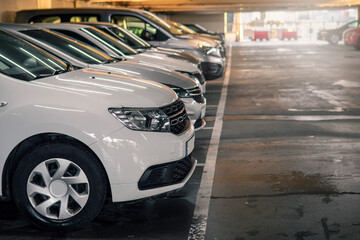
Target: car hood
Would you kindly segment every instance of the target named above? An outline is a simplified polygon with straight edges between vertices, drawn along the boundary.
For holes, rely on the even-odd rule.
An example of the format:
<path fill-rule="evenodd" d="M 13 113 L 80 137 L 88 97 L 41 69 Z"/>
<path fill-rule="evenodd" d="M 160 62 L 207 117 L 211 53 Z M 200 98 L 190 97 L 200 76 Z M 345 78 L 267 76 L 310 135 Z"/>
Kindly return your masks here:
<path fill-rule="evenodd" d="M 181 58 L 185 59 L 190 62 L 197 65 L 200 63 L 200 60 L 191 54 L 184 52 L 184 51 L 167 48 L 157 47 L 159 48 L 152 48 L 148 51 L 156 52 L 155 51 L 166 54 L 169 54 L 169 56 L 177 58 L 181 57 Z"/>
<path fill-rule="evenodd" d="M 125 76 L 132 77 L 149 80 L 167 85 L 170 85 L 183 88 L 184 89 L 194 88 L 194 87 L 198 86 L 196 82 L 182 74 L 167 69 L 158 65 L 153 64 L 145 62 L 137 62 L 128 60 L 115 63 L 105 64 L 94 64 L 89 65 L 89 68 L 116 74 L 120 74 Z"/>
<path fill-rule="evenodd" d="M 191 35 L 181 35 L 174 38 L 170 43 L 169 41 L 169 46 L 170 48 L 185 49 L 198 49 L 200 45 L 201 46 L 218 46 L 218 44 L 217 42 L 213 40 L 200 37 L 198 37 Z"/>
<path fill-rule="evenodd" d="M 157 107 L 167 105 L 175 101 L 177 98 L 176 94 L 169 88 L 163 85 L 153 82 L 144 80 L 136 79 L 135 78 L 86 69 L 73 71 L 33 81 L 33 83 L 42 86 L 57 90 L 63 91 L 73 95 L 88 97 L 90 105 L 91 103 L 90 99 L 96 100 L 96 104 L 103 102 L 106 107 Z"/>
<path fill-rule="evenodd" d="M 133 58 L 133 60 L 141 62 L 149 63 L 159 65 L 171 70 L 191 73 L 199 71 L 198 70 L 198 69 L 195 65 L 179 60 L 171 58 L 166 56 L 162 56 L 158 54 L 157 55 L 144 53 L 139 53 L 141 54 L 131 55 L 133 56 L 128 56 L 129 59 Z"/>

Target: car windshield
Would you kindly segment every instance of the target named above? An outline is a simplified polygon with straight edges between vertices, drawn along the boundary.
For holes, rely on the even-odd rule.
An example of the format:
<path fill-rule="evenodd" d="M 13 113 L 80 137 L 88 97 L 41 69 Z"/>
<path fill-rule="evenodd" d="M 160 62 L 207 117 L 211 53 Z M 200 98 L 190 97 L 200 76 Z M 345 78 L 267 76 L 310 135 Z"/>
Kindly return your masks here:
<path fill-rule="evenodd" d="M 184 25 L 179 23 L 175 23 L 176 25 L 177 26 L 185 32 L 189 33 L 190 34 L 196 34 L 197 32 L 188 27 Z"/>
<path fill-rule="evenodd" d="M 168 24 L 163 20 L 155 15 L 149 12 L 145 11 L 141 13 L 156 23 L 169 32 L 174 35 L 183 35 L 182 31 L 181 31 L 177 28 Z"/>
<path fill-rule="evenodd" d="M 103 44 L 115 52 L 120 56 L 130 55 L 134 55 L 137 54 L 136 50 L 135 50 L 123 43 L 119 40 L 104 33 L 102 31 L 95 28 L 84 28 L 80 29 L 87 34 Z"/>
<path fill-rule="evenodd" d="M 25 30 L 20 32 L 24 34 L 47 44 L 63 52 L 69 56 L 74 58 L 82 62 L 89 64 L 93 64 L 108 63 L 116 60 L 112 58 L 101 52 L 96 50 L 91 47 L 77 42 L 69 38 L 64 36 L 57 33 L 42 29 L 38 29 L 34 30 Z"/>
<path fill-rule="evenodd" d="M 0 73 L 20 80 L 29 81 L 62 73 L 70 70 L 70 65 L 51 55 L 29 43 L 19 38 L 0 30 L 0 40 L 1 44 L 0 53 Z"/>
<path fill-rule="evenodd" d="M 196 32 L 189 28 L 179 23 L 168 20 L 166 22 L 170 25 L 178 29 L 184 34 L 196 34 Z"/>
<path fill-rule="evenodd" d="M 125 29 L 123 29 L 116 27 L 109 27 L 108 29 L 115 34 L 126 41 L 127 44 L 136 49 L 140 49 L 151 48 L 151 45 L 146 42 L 136 35 L 129 31 Z"/>

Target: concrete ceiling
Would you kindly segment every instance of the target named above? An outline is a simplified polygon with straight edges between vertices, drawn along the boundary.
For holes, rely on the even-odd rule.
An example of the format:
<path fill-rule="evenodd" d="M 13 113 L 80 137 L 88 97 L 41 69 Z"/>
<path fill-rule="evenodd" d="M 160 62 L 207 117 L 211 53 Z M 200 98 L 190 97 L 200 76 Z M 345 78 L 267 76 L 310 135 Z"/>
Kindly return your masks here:
<path fill-rule="evenodd" d="M 255 11 L 278 10 L 294 10 L 315 9 L 324 8 L 347 7 L 360 5 L 360 0 L 86 0 L 84 1 L 107 3 L 117 6 L 125 7 L 142 8 L 153 11 L 180 12 L 193 11 L 216 12 L 231 11 L 235 12 L 244 11 Z"/>

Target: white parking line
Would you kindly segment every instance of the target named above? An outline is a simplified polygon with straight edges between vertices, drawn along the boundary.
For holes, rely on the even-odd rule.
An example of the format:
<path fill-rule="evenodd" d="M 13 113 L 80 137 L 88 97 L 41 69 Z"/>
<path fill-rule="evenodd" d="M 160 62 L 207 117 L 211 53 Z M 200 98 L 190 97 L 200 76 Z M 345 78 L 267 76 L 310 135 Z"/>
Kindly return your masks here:
<path fill-rule="evenodd" d="M 197 196 L 192 223 L 190 227 L 188 238 L 190 240 L 201 240 L 205 239 L 208 215 L 212 191 L 214 174 L 215 170 L 218 151 L 222 129 L 225 106 L 227 96 L 228 88 L 230 78 L 232 47 L 230 44 L 228 59 L 225 76 L 222 89 L 213 130 L 204 168 L 201 181 L 200 187 Z"/>
<path fill-rule="evenodd" d="M 318 97 L 328 102 L 328 103 L 337 107 L 344 107 L 344 105 L 348 105 L 350 106 L 355 105 L 349 102 L 343 103 L 342 103 L 337 100 L 337 97 L 329 93 L 328 91 L 324 90 L 318 90 L 315 86 L 309 85 L 307 86 L 307 90 L 313 93 Z"/>

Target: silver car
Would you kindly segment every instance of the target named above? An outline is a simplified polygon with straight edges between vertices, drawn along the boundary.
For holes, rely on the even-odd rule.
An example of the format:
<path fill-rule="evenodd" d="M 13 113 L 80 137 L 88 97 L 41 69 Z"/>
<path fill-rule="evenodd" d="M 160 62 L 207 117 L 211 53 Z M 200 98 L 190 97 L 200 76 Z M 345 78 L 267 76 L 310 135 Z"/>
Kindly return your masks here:
<path fill-rule="evenodd" d="M 206 100 L 201 92 L 200 87 L 196 82 L 182 74 L 151 64 L 111 58 L 111 57 L 86 45 L 77 42 L 63 35 L 44 29 L 30 25 L 12 24 L 0 24 L 0 28 L 10 32 L 48 51 L 60 58 L 64 59 L 72 64 L 75 69 L 87 68 L 89 69 L 107 72 L 109 75 L 114 74 L 120 74 L 129 78 L 139 79 L 144 79 L 159 82 L 173 89 L 185 104 L 186 110 L 191 121 L 197 130 L 205 126 L 206 123 L 204 119 L 206 108 Z"/>
<path fill-rule="evenodd" d="M 182 32 L 166 23 L 165 21 L 153 14 L 147 11 L 135 9 L 113 9 L 107 8 L 103 9 L 87 8 L 77 8 L 75 9 L 69 8 L 59 9 L 27 10 L 17 12 L 15 22 L 20 23 L 39 23 L 54 20 L 61 22 L 74 22 L 78 21 L 87 22 L 93 21 L 98 22 L 113 22 L 124 28 L 128 29 L 146 41 L 157 47 L 164 47 L 174 49 L 180 49 L 191 54 L 200 59 L 203 73 L 207 80 L 217 78 L 223 75 L 226 62 L 225 56 L 221 55 L 221 47 L 217 42 L 210 40 L 205 41 L 192 36 L 182 34 Z"/>
<path fill-rule="evenodd" d="M 203 75 L 196 65 L 176 59 L 170 58 L 166 56 L 160 56 L 149 53 L 139 53 L 134 49 L 122 42 L 118 39 L 111 36 L 96 28 L 90 26 L 78 24 L 63 24 L 41 23 L 32 25 L 48 29 L 52 31 L 58 32 L 89 45 L 102 51 L 108 55 L 115 58 L 120 58 L 124 57 L 127 59 L 150 64 L 155 64 L 159 66 L 162 66 L 170 70 L 173 70 L 183 74 L 191 78 L 199 84 L 202 92 L 205 93 L 205 87 L 206 83 Z"/>

